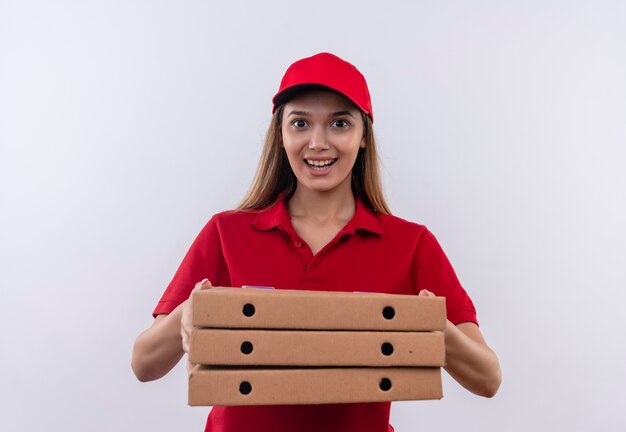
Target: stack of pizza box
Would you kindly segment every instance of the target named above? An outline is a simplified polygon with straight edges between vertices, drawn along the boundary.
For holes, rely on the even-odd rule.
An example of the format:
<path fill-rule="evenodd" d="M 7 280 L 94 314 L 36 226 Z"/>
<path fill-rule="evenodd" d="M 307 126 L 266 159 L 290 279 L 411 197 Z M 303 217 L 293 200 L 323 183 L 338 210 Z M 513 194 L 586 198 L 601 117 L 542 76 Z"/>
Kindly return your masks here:
<path fill-rule="evenodd" d="M 194 292 L 192 298 L 193 326 L 190 343 L 189 361 L 196 364 L 189 376 L 189 404 L 193 406 L 351 403 L 402 400 L 440 399 L 442 395 L 441 370 L 445 360 L 444 331 L 446 322 L 445 301 L 444 297 L 429 297 L 373 293 L 259 289 L 219 287 Z"/>

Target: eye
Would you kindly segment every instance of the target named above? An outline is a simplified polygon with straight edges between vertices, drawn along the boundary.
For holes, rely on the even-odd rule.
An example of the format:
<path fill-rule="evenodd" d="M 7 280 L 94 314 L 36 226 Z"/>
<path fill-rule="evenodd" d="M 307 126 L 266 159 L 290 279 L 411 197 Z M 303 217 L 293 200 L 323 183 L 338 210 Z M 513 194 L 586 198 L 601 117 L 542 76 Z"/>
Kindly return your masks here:
<path fill-rule="evenodd" d="M 346 128 L 349 124 L 350 123 L 346 120 L 342 119 L 338 119 L 333 121 L 332 126 L 339 128 Z"/>
<path fill-rule="evenodd" d="M 292 125 L 296 128 L 302 128 L 306 127 L 307 124 L 305 120 L 299 119 L 295 119 L 297 120 L 292 121 Z"/>

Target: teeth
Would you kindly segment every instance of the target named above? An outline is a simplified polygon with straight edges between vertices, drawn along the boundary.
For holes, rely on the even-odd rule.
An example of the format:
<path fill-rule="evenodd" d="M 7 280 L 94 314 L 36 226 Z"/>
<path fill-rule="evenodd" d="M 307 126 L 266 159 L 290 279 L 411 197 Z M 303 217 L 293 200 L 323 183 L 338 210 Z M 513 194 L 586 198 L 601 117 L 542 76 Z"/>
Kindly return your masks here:
<path fill-rule="evenodd" d="M 335 161 L 335 159 L 332 159 L 323 161 L 315 160 L 317 161 L 309 160 L 305 160 L 305 161 L 308 165 L 313 167 L 320 168 L 326 167 L 332 165 Z"/>

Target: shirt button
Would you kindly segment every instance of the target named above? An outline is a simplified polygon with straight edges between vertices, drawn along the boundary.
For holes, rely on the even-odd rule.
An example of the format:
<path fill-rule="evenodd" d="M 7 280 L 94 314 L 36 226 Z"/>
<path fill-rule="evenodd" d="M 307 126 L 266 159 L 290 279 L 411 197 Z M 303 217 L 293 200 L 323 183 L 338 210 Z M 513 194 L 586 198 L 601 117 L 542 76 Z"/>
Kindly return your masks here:
<path fill-rule="evenodd" d="M 294 243 L 296 247 L 300 248 L 302 245 L 303 244 L 299 241 L 295 241 Z"/>

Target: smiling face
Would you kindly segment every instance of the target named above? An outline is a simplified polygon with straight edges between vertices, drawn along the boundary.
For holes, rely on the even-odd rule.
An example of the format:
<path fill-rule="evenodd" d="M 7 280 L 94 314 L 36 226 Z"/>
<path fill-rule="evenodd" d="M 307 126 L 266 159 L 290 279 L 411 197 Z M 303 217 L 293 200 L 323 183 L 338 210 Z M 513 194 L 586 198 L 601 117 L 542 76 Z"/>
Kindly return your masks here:
<path fill-rule="evenodd" d="M 360 148 L 365 148 L 365 141 L 363 137 L 363 121 L 360 110 L 345 97 L 331 92 L 319 91 L 312 91 L 298 95 L 285 104 L 281 127 L 283 145 L 291 167 L 297 179 L 298 187 L 314 191 L 323 192 L 344 188 L 350 191 L 351 173 Z"/>

